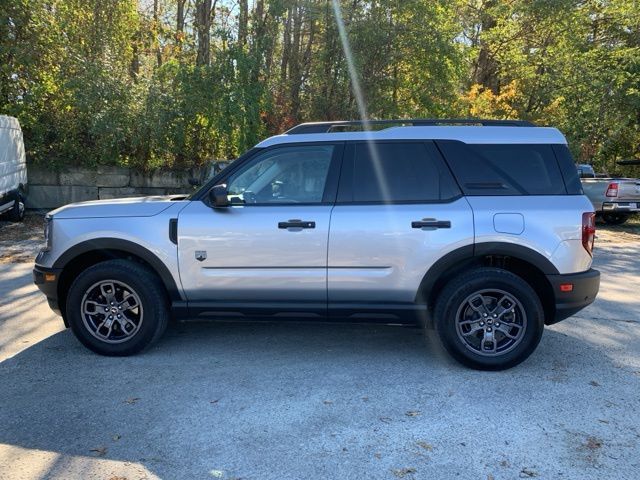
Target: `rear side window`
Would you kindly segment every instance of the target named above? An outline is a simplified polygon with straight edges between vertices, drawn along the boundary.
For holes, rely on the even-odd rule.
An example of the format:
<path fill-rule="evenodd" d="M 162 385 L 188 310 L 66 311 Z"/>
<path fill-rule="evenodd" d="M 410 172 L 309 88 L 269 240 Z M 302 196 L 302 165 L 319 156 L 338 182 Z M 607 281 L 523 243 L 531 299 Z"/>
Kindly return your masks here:
<path fill-rule="evenodd" d="M 460 192 L 432 142 L 363 142 L 348 145 L 346 161 L 340 188 L 339 201 L 390 203 L 443 201 L 458 196 Z"/>
<path fill-rule="evenodd" d="M 438 146 L 446 158 L 464 193 L 469 195 L 563 195 L 567 193 L 559 165 L 551 145 L 537 144 L 467 144 L 456 141 L 436 141 Z"/>

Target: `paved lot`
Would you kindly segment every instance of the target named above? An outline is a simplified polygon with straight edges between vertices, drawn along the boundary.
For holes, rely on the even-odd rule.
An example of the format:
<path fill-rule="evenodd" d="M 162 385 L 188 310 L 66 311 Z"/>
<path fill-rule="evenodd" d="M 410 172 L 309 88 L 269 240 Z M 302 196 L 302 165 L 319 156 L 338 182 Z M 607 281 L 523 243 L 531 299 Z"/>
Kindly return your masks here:
<path fill-rule="evenodd" d="M 637 479 L 640 471 L 640 234 L 601 233 L 596 264 L 603 272 L 602 292 L 596 303 L 576 317 L 547 329 L 536 353 L 524 364 L 507 372 L 487 373 L 465 370 L 444 355 L 434 338 L 425 339 L 418 329 L 372 326 L 288 324 L 193 324 L 171 328 L 163 340 L 145 354 L 131 358 L 103 358 L 87 352 L 60 323 L 31 283 L 29 263 L 0 263 L 0 479 L 81 478 L 112 480 L 150 478 L 241 479 L 512 479 L 516 478 L 571 479 Z"/>

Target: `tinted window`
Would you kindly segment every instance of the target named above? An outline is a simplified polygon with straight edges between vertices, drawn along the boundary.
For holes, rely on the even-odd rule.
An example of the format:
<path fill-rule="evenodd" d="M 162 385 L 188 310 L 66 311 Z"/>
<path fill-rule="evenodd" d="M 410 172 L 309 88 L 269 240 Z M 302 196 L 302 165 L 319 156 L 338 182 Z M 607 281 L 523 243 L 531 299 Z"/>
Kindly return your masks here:
<path fill-rule="evenodd" d="M 437 156 L 438 154 L 433 145 L 420 142 L 410 143 L 389 143 L 367 142 L 352 145 L 353 159 L 352 199 L 356 202 L 400 202 L 437 201 L 450 198 L 459 194 L 450 174 Z"/>
<path fill-rule="evenodd" d="M 565 145 L 553 145 L 554 152 L 562 173 L 567 191 L 567 193 L 574 195 L 579 195 L 583 194 L 583 190 L 578 171 L 574 163 L 574 160 L 567 146 Z M 595 177 L 595 173 L 593 173 L 593 168 L 589 166 L 593 177 Z"/>
<path fill-rule="evenodd" d="M 258 155 L 246 165 L 229 177 L 227 184 L 230 202 L 235 203 L 253 204 L 262 203 L 321 203 L 323 196 L 324 190 L 334 149 L 334 145 L 310 146 L 301 145 L 273 149 Z"/>
<path fill-rule="evenodd" d="M 557 159 L 551 145 L 533 144 L 467 144 L 456 141 L 437 141 L 438 145 L 448 162 L 465 194 L 470 195 L 558 195 L 567 193 Z"/>

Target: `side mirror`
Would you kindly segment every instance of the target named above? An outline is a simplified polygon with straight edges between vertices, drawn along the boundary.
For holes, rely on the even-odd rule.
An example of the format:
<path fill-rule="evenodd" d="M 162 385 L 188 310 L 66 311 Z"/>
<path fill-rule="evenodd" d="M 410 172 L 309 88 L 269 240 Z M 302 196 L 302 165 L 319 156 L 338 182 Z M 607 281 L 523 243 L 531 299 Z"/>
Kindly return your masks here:
<path fill-rule="evenodd" d="M 209 200 L 211 205 L 215 208 L 223 208 L 229 206 L 230 204 L 228 197 L 228 193 L 226 184 L 221 184 L 213 187 L 209 192 Z"/>

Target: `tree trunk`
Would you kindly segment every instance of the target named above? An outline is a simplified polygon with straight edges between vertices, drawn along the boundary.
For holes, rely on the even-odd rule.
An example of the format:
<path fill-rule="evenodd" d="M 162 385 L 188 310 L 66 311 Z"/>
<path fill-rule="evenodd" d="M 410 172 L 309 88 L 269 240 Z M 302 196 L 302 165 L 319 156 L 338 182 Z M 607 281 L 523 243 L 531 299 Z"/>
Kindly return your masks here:
<path fill-rule="evenodd" d="M 185 5 L 187 0 L 177 0 L 176 26 L 176 33 L 175 37 L 178 50 L 182 50 L 182 44 L 184 40 L 185 14 Z"/>
<path fill-rule="evenodd" d="M 481 37 L 479 41 L 480 49 L 474 70 L 473 78 L 473 82 L 491 90 L 496 96 L 500 91 L 500 84 L 498 74 L 498 65 L 495 59 L 492 55 L 487 44 Z M 485 10 L 481 16 L 481 31 L 486 32 L 496 26 L 496 20 L 489 14 Z M 486 1 L 485 8 L 489 9 L 495 5 L 495 0 Z"/>
<path fill-rule="evenodd" d="M 281 60 L 280 73 L 280 85 L 284 85 L 286 83 L 288 66 L 291 44 L 291 34 L 292 12 L 292 7 L 289 7 L 287 11 L 283 37 L 282 56 Z"/>
<path fill-rule="evenodd" d="M 210 30 L 212 18 L 212 12 L 215 7 L 215 2 L 212 6 L 212 0 L 196 0 L 195 28 L 197 37 L 197 47 L 196 66 L 207 66 L 210 62 Z"/>
<path fill-rule="evenodd" d="M 140 59 L 139 50 L 137 42 L 137 39 L 134 39 L 134 42 L 132 46 L 132 59 L 130 64 L 129 73 L 134 82 L 136 82 L 138 78 L 140 67 Z"/>
<path fill-rule="evenodd" d="M 257 0 L 254 10 L 252 14 L 254 28 L 251 49 L 254 60 L 253 67 L 251 74 L 251 78 L 252 84 L 256 84 L 259 80 L 263 64 L 260 58 L 264 58 L 265 75 L 268 75 L 272 63 L 273 53 L 272 43 L 269 39 L 265 38 L 268 13 L 265 13 L 264 0 Z"/>
<path fill-rule="evenodd" d="M 240 10 L 239 15 L 238 41 L 241 46 L 245 46 L 247 42 L 248 24 L 248 19 L 249 15 L 248 8 L 248 0 L 239 0 L 239 6 Z"/>
<path fill-rule="evenodd" d="M 156 57 L 157 65 L 159 68 L 162 64 L 162 54 L 158 36 L 159 29 L 160 25 L 159 20 L 159 4 L 158 0 L 154 0 L 153 7 L 153 15 L 155 43 Z"/>
<path fill-rule="evenodd" d="M 302 33 L 302 25 L 303 21 L 301 12 L 302 8 L 300 5 L 295 5 L 293 11 L 292 25 L 293 29 L 293 36 L 291 44 L 291 54 L 289 62 L 289 100 L 291 107 L 291 115 L 294 122 L 297 123 L 299 116 L 299 91 L 301 78 L 301 67 L 300 56 Z"/>

